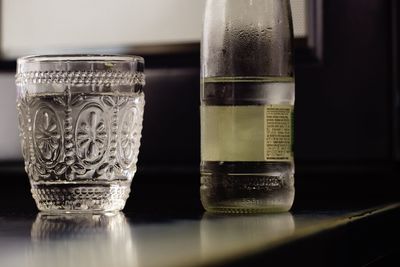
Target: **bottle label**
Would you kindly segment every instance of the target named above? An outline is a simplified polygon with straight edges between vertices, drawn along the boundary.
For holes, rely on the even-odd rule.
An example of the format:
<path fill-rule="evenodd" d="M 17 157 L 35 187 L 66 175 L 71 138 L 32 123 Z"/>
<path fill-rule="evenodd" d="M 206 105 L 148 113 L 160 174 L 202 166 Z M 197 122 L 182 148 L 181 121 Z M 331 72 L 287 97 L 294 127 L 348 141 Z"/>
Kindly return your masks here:
<path fill-rule="evenodd" d="M 293 105 L 253 105 L 251 106 L 201 106 L 201 157 L 203 161 L 224 161 L 231 162 L 240 161 L 247 162 L 256 161 L 261 162 L 266 161 L 283 162 L 293 160 L 293 154 L 292 150 L 293 138 L 292 128 L 293 120 Z"/>
<path fill-rule="evenodd" d="M 292 105 L 266 105 L 264 111 L 264 119 L 265 117 L 264 126 L 264 153 L 265 161 L 279 161 L 284 162 L 293 160 L 293 125 L 294 121 L 293 119 L 294 111 Z"/>

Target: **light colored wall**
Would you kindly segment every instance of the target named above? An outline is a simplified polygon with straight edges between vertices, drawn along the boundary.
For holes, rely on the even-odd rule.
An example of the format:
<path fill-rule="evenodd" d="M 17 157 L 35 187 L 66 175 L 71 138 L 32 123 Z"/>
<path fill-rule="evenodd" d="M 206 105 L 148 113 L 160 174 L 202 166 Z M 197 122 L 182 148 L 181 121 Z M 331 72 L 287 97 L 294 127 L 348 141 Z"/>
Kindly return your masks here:
<path fill-rule="evenodd" d="M 19 159 L 22 157 L 21 154 L 19 142 L 19 135 L 17 125 L 16 98 L 16 92 L 13 73 L 0 73 L 0 89 L 1 93 L 0 102 L 0 160 L 6 160 Z"/>
<path fill-rule="evenodd" d="M 22 55 L 40 53 L 51 53 L 59 51 L 73 51 L 84 48 L 113 47 L 142 44 L 195 42 L 200 40 L 201 33 L 202 17 L 206 0 L 76 0 L 2 0 L 2 50 L 7 57 L 14 57 Z M 302 36 L 306 35 L 305 18 L 305 0 L 291 0 L 292 6 L 296 36 Z"/>

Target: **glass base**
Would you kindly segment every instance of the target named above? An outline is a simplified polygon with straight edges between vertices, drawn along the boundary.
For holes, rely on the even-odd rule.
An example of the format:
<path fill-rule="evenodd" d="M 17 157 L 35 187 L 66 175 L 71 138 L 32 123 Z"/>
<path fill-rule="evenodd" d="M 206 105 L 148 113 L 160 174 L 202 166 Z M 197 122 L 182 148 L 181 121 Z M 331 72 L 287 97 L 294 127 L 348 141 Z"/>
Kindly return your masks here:
<path fill-rule="evenodd" d="M 39 210 L 52 213 L 97 213 L 119 211 L 123 209 L 130 192 L 130 182 L 118 182 L 100 183 L 33 183 L 31 190 L 33 197 Z"/>

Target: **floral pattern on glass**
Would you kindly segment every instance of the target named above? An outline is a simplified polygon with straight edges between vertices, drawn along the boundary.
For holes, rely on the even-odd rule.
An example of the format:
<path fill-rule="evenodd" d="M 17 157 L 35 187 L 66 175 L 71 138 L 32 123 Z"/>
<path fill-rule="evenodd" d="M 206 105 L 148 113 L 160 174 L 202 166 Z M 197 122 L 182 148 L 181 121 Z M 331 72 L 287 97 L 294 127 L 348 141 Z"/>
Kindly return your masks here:
<path fill-rule="evenodd" d="M 96 107 L 90 107 L 84 112 L 80 114 L 82 118 L 78 119 L 78 126 L 76 136 L 76 141 L 78 152 L 78 156 L 87 164 L 95 164 L 99 162 L 102 158 L 103 154 L 105 153 L 107 142 L 108 137 L 105 122 L 101 115 L 101 110 Z"/>
<path fill-rule="evenodd" d="M 141 125 L 139 125 L 138 117 L 139 115 L 136 107 L 130 107 L 126 111 L 121 123 L 120 138 L 120 157 L 125 168 L 129 168 L 132 163 L 134 163 L 137 156 L 139 141 L 140 143 L 140 137 Z"/>
<path fill-rule="evenodd" d="M 60 153 L 62 139 L 61 138 L 59 122 L 56 115 L 54 111 L 47 107 L 45 107 L 38 110 L 35 117 L 34 124 L 34 133 L 36 153 L 38 154 L 39 159 L 49 165 L 55 164 L 58 157 Z"/>

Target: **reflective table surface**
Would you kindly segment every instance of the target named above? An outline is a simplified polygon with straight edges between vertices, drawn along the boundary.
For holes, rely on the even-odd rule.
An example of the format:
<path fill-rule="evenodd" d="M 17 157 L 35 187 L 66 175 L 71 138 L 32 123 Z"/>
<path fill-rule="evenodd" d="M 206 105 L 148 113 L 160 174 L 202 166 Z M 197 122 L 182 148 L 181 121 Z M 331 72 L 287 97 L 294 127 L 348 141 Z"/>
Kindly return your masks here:
<path fill-rule="evenodd" d="M 95 267 L 108 266 L 243 266 L 256 262 L 262 263 L 284 255 L 289 258 L 297 252 L 305 257 L 312 249 L 317 253 L 328 253 L 323 256 L 326 261 L 337 256 L 336 248 L 331 248 L 333 242 L 340 244 L 348 239 L 358 238 L 361 245 L 365 240 L 377 243 L 372 233 L 388 222 L 399 218 L 400 203 L 394 203 L 371 208 L 354 210 L 296 211 L 289 213 L 258 215 L 223 215 L 203 213 L 197 215 L 173 217 L 157 217 L 130 213 L 73 215 L 69 214 L 22 214 L 14 213 L 0 214 L 0 267 L 15 266 L 76 266 Z M 324 247 L 328 247 L 333 251 L 329 254 Z M 377 236 L 384 238 L 383 233 L 377 232 Z M 366 233 L 371 233 L 370 237 L 365 237 Z M 397 238 L 398 231 L 392 234 Z M 389 227 L 383 230 L 392 231 Z"/>
<path fill-rule="evenodd" d="M 364 266 L 389 259 L 400 267 L 400 204 L 398 195 L 400 166 L 389 173 L 364 166 L 358 172 L 347 168 L 343 172 L 336 170 L 336 166 L 328 172 L 321 171 L 322 165 L 312 165 L 297 172 L 296 181 L 296 197 L 291 213 L 255 215 L 221 215 L 204 213 L 200 201 L 198 172 L 144 170 L 138 172 L 123 213 L 78 215 L 66 214 L 57 215 L 38 213 L 30 193 L 30 187 L 22 163 L 0 163 L 0 176 L 4 182 L 0 188 L 0 267 L 36 266 L 40 267 L 53 266 L 61 267 L 150 266 L 294 266 Z"/>

